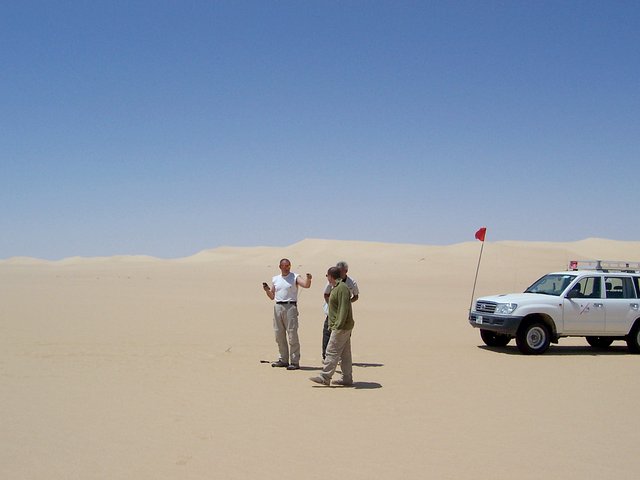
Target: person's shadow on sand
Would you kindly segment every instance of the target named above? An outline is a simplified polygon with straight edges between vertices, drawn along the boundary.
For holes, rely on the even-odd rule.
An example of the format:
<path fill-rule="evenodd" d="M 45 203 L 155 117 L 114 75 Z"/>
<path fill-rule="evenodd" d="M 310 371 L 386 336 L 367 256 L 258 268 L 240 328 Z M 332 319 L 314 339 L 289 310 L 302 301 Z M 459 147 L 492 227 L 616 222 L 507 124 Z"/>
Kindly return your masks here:
<path fill-rule="evenodd" d="M 382 388 L 382 384 L 375 382 L 354 382 L 353 386 L 350 388 L 359 389 L 366 389 L 364 390 Z"/>
<path fill-rule="evenodd" d="M 325 388 L 346 389 L 357 389 L 355 390 L 362 389 L 366 390 L 373 389 L 377 389 L 382 388 L 382 384 L 375 382 L 355 382 L 350 386 L 341 386 L 333 385 L 329 386 L 319 385 L 313 385 L 313 388 Z"/>
<path fill-rule="evenodd" d="M 338 388 L 361 389 L 365 390 L 382 388 L 382 384 L 375 382 L 355 382 L 350 386 L 337 386 L 331 385 L 330 388 Z M 363 368 L 376 367 L 383 367 L 385 364 L 377 363 L 371 363 L 353 362 L 353 367 Z M 299 370 L 304 371 L 321 371 L 323 366 L 300 366 Z M 268 364 L 273 362 L 266 360 L 260 360 L 260 364 Z M 325 386 L 317 385 L 313 388 L 328 388 Z M 339 368 L 336 373 L 340 373 Z"/>
<path fill-rule="evenodd" d="M 353 362 L 353 367 L 367 368 L 372 367 L 383 367 L 384 365 L 385 364 L 377 363 L 367 363 Z M 300 370 L 309 371 L 317 371 L 322 370 L 322 366 L 317 367 L 311 366 L 302 366 L 301 365 Z"/>

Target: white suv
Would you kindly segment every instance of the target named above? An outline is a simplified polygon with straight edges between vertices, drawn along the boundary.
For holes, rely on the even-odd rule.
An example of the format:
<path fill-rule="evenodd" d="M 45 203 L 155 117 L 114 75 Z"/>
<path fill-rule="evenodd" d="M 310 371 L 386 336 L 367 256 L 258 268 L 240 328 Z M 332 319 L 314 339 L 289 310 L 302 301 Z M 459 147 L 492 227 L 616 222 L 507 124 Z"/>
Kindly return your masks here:
<path fill-rule="evenodd" d="M 552 342 L 556 344 L 561 337 L 586 337 L 587 342 L 594 348 L 608 348 L 614 340 L 626 340 L 629 351 L 640 354 L 640 264 L 628 262 L 582 261 L 571 261 L 568 271 L 546 274 L 523 292 L 525 293 L 490 296 L 477 299 L 474 310 L 469 313 L 469 321 L 472 326 L 480 329 L 481 338 L 487 346 L 505 346 L 515 336 L 518 349 L 525 354 L 543 354 Z"/>

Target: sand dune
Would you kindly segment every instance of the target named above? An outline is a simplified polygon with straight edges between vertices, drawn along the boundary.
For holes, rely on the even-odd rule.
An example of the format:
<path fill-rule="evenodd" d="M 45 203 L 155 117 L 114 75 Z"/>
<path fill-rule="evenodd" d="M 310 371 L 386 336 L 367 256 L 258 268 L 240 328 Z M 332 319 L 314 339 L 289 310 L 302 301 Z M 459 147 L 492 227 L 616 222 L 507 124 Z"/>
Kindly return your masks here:
<path fill-rule="evenodd" d="M 24 258 L 0 260 L 0 405 L 2 412 L 0 479 L 224 479 L 429 478 L 476 479 L 604 478 L 635 479 L 640 465 L 637 454 L 640 357 L 628 354 L 623 342 L 604 353 L 592 350 L 583 339 L 564 339 L 541 357 L 521 356 L 513 345 L 500 351 L 483 348 L 478 333 L 466 323 L 480 241 L 447 246 L 401 245 L 309 239 L 287 247 L 216 248 L 182 259 L 166 260 L 143 256 L 69 259 L 53 262 Z M 521 290 L 548 271 L 565 269 L 571 259 L 640 260 L 640 243 L 590 239 L 572 243 L 486 242 L 475 296 Z M 361 300 L 353 307 L 356 324 L 353 339 L 355 389 L 314 387 L 307 379 L 321 366 L 322 293 L 326 268 L 340 259 L 348 260 L 361 289 Z M 271 329 L 271 305 L 259 285 L 277 273 L 278 259 L 291 258 L 294 272 L 315 274 L 314 285 L 299 296 L 303 370 L 290 372 L 272 368 L 260 360 L 273 360 L 277 352 Z"/>

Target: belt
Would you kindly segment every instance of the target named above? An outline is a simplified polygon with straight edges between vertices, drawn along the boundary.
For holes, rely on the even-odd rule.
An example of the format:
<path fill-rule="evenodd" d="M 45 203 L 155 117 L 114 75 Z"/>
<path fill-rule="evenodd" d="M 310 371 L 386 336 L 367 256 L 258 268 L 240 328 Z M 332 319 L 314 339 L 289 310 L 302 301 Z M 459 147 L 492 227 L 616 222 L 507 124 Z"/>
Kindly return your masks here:
<path fill-rule="evenodd" d="M 281 305 L 285 304 L 288 304 L 297 305 L 297 301 L 279 301 L 275 303 Z"/>

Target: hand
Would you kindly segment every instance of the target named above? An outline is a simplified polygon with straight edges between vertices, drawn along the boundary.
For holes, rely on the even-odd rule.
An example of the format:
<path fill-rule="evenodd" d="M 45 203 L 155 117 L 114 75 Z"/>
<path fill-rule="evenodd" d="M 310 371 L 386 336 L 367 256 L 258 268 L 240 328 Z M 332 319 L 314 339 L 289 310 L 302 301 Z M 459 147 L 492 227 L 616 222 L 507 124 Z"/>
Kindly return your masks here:
<path fill-rule="evenodd" d="M 312 275 L 309 273 L 307 273 L 306 276 L 307 279 L 310 280 L 312 279 Z"/>
<path fill-rule="evenodd" d="M 269 291 L 270 289 L 269 285 L 265 282 L 264 283 L 263 281 L 262 286 L 265 291 Z"/>

